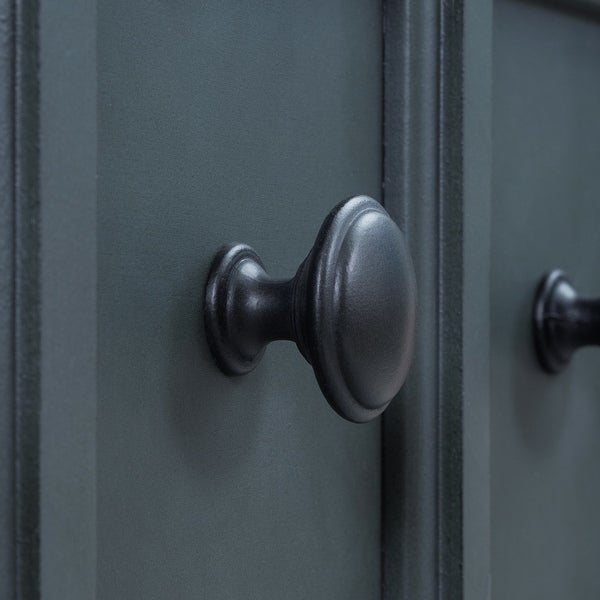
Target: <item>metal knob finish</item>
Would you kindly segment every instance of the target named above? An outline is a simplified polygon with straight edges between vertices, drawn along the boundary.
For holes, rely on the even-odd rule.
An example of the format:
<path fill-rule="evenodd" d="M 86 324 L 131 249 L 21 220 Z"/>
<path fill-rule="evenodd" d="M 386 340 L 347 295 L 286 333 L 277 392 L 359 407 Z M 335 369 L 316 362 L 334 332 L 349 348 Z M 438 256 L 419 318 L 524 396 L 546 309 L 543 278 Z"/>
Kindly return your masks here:
<path fill-rule="evenodd" d="M 543 278 L 539 285 L 534 304 L 533 316 L 534 338 L 539 359 L 544 369 L 550 373 L 557 373 L 567 366 L 576 350 L 584 346 L 600 345 L 600 299 L 581 298 L 565 273 L 559 270 L 554 270 Z"/>
<path fill-rule="evenodd" d="M 225 374 L 241 375 L 254 369 L 262 357 L 266 345 L 273 340 L 293 340 L 304 357 L 312 366 L 321 389 L 329 404 L 343 417 L 354 422 L 366 422 L 379 415 L 398 392 L 407 376 L 413 353 L 416 310 L 416 282 L 412 264 L 402 233 L 380 204 L 368 196 L 357 196 L 340 203 L 326 217 L 313 247 L 291 280 L 271 279 L 254 249 L 244 244 L 233 244 L 222 248 L 216 255 L 211 266 L 206 286 L 204 311 L 207 340 L 217 364 Z"/>

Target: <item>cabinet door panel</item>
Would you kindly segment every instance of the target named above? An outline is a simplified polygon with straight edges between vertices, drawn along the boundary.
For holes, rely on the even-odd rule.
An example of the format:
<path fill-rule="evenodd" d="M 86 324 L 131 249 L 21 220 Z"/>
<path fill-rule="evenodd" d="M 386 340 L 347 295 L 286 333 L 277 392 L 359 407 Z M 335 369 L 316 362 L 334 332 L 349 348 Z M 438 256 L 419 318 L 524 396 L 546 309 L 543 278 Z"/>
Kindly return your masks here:
<path fill-rule="evenodd" d="M 227 378 L 213 365 L 204 338 L 200 303 L 206 274 L 214 251 L 223 243 L 242 240 L 256 248 L 273 276 L 291 275 L 310 247 L 325 213 L 339 200 L 358 193 L 381 197 L 381 8 L 378 2 L 221 2 L 107 1 L 98 4 L 98 424 L 97 428 L 98 590 L 100 598 L 374 598 L 380 596 L 381 480 L 380 420 L 360 427 L 343 421 L 328 407 L 310 369 L 290 342 L 272 344 L 258 368 L 244 378 Z"/>
<path fill-rule="evenodd" d="M 553 5 L 498 1 L 495 8 L 494 73 L 494 147 L 492 271 L 492 581 L 496 598 L 592 598 L 600 595 L 598 506 L 600 499 L 600 475 L 597 466 L 600 449 L 600 381 L 598 374 L 600 355 L 596 349 L 581 351 L 562 374 L 550 377 L 540 369 L 531 339 L 531 310 L 536 285 L 543 274 L 553 268 L 564 268 L 584 295 L 600 295 L 599 260 L 600 152 L 600 25 L 591 12 L 570 12 Z"/>

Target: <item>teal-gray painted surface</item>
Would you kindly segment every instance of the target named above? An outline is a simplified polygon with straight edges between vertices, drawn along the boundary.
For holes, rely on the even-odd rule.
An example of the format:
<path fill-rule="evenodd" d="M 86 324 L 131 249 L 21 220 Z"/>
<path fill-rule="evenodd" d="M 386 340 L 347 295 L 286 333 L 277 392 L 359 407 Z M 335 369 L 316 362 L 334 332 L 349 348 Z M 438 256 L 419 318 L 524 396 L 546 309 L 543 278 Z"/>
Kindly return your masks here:
<path fill-rule="evenodd" d="M 381 8 L 379 3 L 362 1 L 243 3 L 233 2 L 114 2 L 98 5 L 98 388 L 97 435 L 98 595 L 102 598 L 368 598 L 380 598 L 381 500 L 380 420 L 363 426 L 346 423 L 329 408 L 319 391 L 311 369 L 289 342 L 271 345 L 258 369 L 243 378 L 227 378 L 214 367 L 202 334 L 200 304 L 209 261 L 219 244 L 239 240 L 252 244 L 273 276 L 291 275 L 308 250 L 327 211 L 342 198 L 361 192 L 381 198 Z"/>
<path fill-rule="evenodd" d="M 599 259 L 600 153 L 600 24 L 584 15 L 530 4 L 498 1 L 495 6 L 493 116 L 494 144 L 492 266 L 492 407 L 491 420 L 492 442 L 492 578 L 494 598 L 531 599 L 599 598 L 600 592 L 598 507 L 600 500 L 600 435 L 600 353 L 597 348 L 581 351 L 562 375 L 550 376 L 542 372 L 533 353 L 531 337 L 531 305 L 536 284 L 543 273 L 556 266 L 567 270 L 583 295 L 600 295 Z"/>
<path fill-rule="evenodd" d="M 40 360 L 40 585 L 42 598 L 67 600 L 94 599 L 96 590 L 96 307 L 96 148 L 96 24 L 94 3 L 75 0 L 50 0 L 40 3 L 39 69 L 40 93 L 40 297 L 39 304 L 41 327 Z M 26 593 L 19 600 L 34 600 L 35 595 Z"/>
<path fill-rule="evenodd" d="M 492 62 L 493 0 L 467 0 L 464 5 L 463 74 L 463 118 L 462 158 L 463 162 L 462 249 L 462 329 L 462 444 L 462 513 L 463 517 L 462 544 L 463 600 L 479 600 L 490 597 L 491 589 L 490 561 L 491 547 L 490 492 L 490 289 L 491 234 L 492 104 Z M 452 311 L 448 310 L 446 322 L 450 328 L 453 322 Z M 452 279 L 446 278 L 446 285 L 453 285 Z"/>

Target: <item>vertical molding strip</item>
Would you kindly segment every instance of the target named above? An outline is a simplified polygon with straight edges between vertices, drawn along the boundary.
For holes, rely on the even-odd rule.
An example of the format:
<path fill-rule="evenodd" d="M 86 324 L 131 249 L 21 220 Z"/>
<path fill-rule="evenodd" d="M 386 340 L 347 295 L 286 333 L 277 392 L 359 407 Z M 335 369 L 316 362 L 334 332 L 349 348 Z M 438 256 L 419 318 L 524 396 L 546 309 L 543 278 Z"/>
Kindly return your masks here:
<path fill-rule="evenodd" d="M 442 40 L 440 3 L 436 0 L 413 1 L 385 2 L 384 153 L 384 196 L 386 208 L 406 233 L 417 275 L 418 297 L 416 353 L 410 375 L 397 400 L 389 407 L 384 416 L 384 497 L 383 518 L 384 544 L 384 599 L 437 598 L 441 565 L 438 546 L 441 525 L 439 511 L 440 484 L 439 465 L 441 439 L 439 426 L 441 390 L 439 355 L 440 349 L 440 188 L 440 45 Z"/>
<path fill-rule="evenodd" d="M 491 45 L 491 0 L 427 0 L 419 1 L 384 2 L 384 199 L 386 207 L 407 235 L 417 274 L 419 296 L 416 358 L 406 385 L 384 416 L 383 573 L 384 599 L 412 598 L 484 598 L 489 574 L 489 476 L 489 236 L 491 149 L 490 141 Z"/>
<path fill-rule="evenodd" d="M 12 0 L 0 0 L 0 217 L 0 598 L 14 598 L 16 594 L 15 518 L 15 468 L 15 408 L 14 403 L 15 393 L 14 320 L 15 312 L 14 247 L 15 205 L 14 166 L 14 81 L 15 60 L 14 51 L 14 4 Z"/>
<path fill-rule="evenodd" d="M 14 305 L 15 457 L 16 578 L 16 595 L 19 600 L 39 598 L 39 423 L 40 389 L 39 248 L 39 160 L 38 143 L 39 121 L 38 51 L 38 4 L 36 0 L 17 0 L 14 7 L 15 70 L 14 89 L 14 278 L 15 294 Z"/>
<path fill-rule="evenodd" d="M 463 438 L 463 417 L 465 357 L 463 351 L 465 340 L 465 330 L 463 326 L 464 298 L 465 263 L 463 254 L 465 221 L 464 200 L 463 135 L 464 128 L 463 99 L 463 25 L 464 17 L 462 1 L 442 1 L 439 5 L 440 14 L 439 45 L 439 146 L 438 167 L 439 171 L 438 206 L 439 265 L 438 282 L 439 321 L 438 342 L 438 458 L 438 496 L 437 500 L 438 528 L 437 554 L 438 558 L 438 598 L 460 598 L 464 597 L 463 578 L 463 463 L 464 459 Z"/>

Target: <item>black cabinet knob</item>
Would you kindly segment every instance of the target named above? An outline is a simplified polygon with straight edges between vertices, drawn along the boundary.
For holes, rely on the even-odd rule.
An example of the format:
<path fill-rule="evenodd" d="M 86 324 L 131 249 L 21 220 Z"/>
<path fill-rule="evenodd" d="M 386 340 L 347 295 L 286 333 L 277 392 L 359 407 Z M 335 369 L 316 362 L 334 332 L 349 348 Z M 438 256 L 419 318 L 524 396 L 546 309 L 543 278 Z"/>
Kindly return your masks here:
<path fill-rule="evenodd" d="M 564 272 L 558 270 L 554 270 L 543 278 L 539 285 L 534 304 L 533 315 L 534 339 L 539 359 L 545 370 L 551 373 L 559 373 L 569 362 L 574 352 L 580 347 L 592 345 L 600 345 L 600 299 L 588 299 L 580 297 Z"/>
<path fill-rule="evenodd" d="M 367 196 L 357 196 L 341 203 L 331 211 L 323 223 L 313 247 L 293 278 L 288 280 L 273 279 L 266 273 L 261 260 L 252 248 L 244 244 L 234 244 L 222 248 L 213 260 L 205 290 L 205 330 L 212 353 L 221 371 L 231 375 L 244 374 L 255 368 L 269 342 L 282 339 L 295 341 L 301 353 L 312 366 L 321 389 L 331 406 L 343 417 L 353 422 L 366 422 L 380 414 L 398 392 L 406 377 L 413 354 L 416 307 L 416 283 L 412 264 L 402 233 L 380 204 Z"/>

